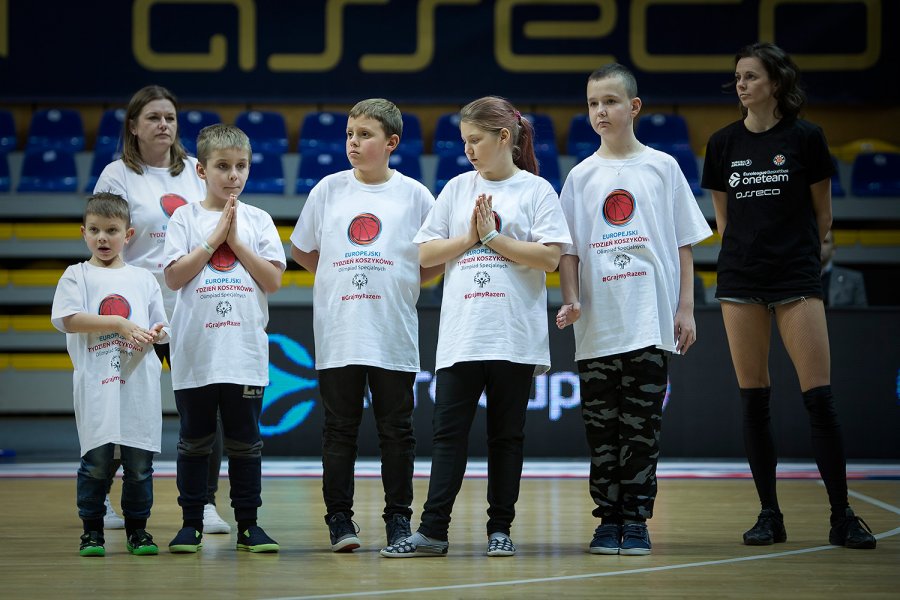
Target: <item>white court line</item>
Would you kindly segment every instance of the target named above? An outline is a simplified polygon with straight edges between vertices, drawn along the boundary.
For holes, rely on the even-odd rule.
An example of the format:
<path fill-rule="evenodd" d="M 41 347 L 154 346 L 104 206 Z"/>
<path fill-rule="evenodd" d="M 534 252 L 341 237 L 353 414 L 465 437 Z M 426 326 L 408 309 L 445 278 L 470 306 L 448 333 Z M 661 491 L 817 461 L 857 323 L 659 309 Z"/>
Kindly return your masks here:
<path fill-rule="evenodd" d="M 271 598 L 267 600 L 303 600 L 381 596 L 402 594 L 488 588 L 504 586 L 569 581 L 596 578 L 657 572 L 699 567 L 713 566 L 784 557 L 836 549 L 841 547 L 832 545 L 825 545 L 803 549 L 717 560 L 615 571 L 574 575 L 475 583 L 438 586 L 330 594 Z M 849 495 L 900 516 L 900 507 L 888 504 L 861 493 L 849 491 Z M 874 535 L 875 539 L 884 539 L 900 533 L 900 526 L 891 530 Z"/>

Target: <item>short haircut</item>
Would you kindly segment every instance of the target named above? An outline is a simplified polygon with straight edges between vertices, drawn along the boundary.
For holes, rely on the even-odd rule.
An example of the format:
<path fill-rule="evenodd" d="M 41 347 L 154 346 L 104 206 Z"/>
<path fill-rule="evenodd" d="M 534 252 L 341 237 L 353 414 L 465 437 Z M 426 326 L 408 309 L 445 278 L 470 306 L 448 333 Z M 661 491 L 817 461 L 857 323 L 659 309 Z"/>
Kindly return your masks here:
<path fill-rule="evenodd" d="M 638 88 L 636 79 L 632 72 L 626 67 L 618 63 L 610 63 L 594 71 L 588 78 L 588 82 L 601 80 L 612 77 L 618 77 L 622 82 L 629 100 L 638 97 Z"/>
<path fill-rule="evenodd" d="M 380 98 L 371 98 L 359 102 L 349 111 L 348 118 L 368 117 L 379 121 L 387 137 L 394 135 L 401 137 L 403 128 L 402 115 L 400 111 L 394 103 L 388 100 Z"/>
<path fill-rule="evenodd" d="M 83 217 L 83 224 L 86 223 L 88 215 L 93 215 L 111 219 L 114 218 L 123 220 L 127 228 L 131 226 L 129 205 L 127 201 L 120 195 L 109 192 L 99 192 L 88 197 Z"/>
<path fill-rule="evenodd" d="M 249 161 L 252 157 L 252 151 L 248 136 L 239 127 L 219 123 L 205 127 L 200 131 L 197 141 L 197 158 L 199 163 L 205 165 L 210 155 L 214 152 L 226 149 L 238 149 L 246 152 Z"/>

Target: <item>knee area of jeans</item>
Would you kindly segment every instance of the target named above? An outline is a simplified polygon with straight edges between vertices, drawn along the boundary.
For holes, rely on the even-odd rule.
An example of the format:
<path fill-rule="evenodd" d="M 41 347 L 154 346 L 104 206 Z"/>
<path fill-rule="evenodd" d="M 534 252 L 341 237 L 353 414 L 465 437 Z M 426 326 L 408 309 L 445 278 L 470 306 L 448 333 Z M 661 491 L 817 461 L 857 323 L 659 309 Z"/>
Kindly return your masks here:
<path fill-rule="evenodd" d="M 261 439 L 251 443 L 242 442 L 225 437 L 224 442 L 225 453 L 230 457 L 240 457 L 257 458 L 261 457 L 261 451 L 263 447 L 263 443 Z"/>
<path fill-rule="evenodd" d="M 207 456 L 211 454 L 215 441 L 216 435 L 215 432 L 207 436 L 200 438 L 180 438 L 177 447 L 178 453 L 184 456 Z"/>
<path fill-rule="evenodd" d="M 108 482 L 110 478 L 109 472 L 111 466 L 107 463 L 89 463 L 82 460 L 81 464 L 78 471 L 79 474 L 92 479 Z"/>

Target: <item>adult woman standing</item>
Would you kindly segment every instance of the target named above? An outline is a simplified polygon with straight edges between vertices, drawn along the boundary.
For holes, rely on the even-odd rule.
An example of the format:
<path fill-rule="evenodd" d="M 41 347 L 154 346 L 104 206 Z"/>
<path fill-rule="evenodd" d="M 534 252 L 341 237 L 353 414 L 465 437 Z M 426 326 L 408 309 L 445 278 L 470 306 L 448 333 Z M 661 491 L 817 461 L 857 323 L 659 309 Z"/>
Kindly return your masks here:
<path fill-rule="evenodd" d="M 127 106 L 123 129 L 122 158 L 107 165 L 99 177 L 93 193 L 110 192 L 123 196 L 128 202 L 135 234 L 125 247 L 123 255 L 126 263 L 145 268 L 152 272 L 160 283 L 167 315 L 170 319 L 174 308 L 176 294 L 165 285 L 163 270 L 165 237 L 169 219 L 176 208 L 191 202 L 202 201 L 206 195 L 205 183 L 198 177 L 195 158 L 188 156 L 178 137 L 177 98 L 163 86 L 150 85 L 136 92 Z M 222 453 L 222 440 L 219 432 L 210 463 L 209 500 L 204 517 L 204 530 L 208 533 L 230 533 L 230 526 L 220 518 L 215 509 L 215 499 Z M 170 361 L 168 343 L 154 346 L 160 359 Z M 112 507 L 107 503 L 108 518 Z"/>
<path fill-rule="evenodd" d="M 743 118 L 714 133 L 708 142 L 702 185 L 712 191 L 718 232 L 722 235 L 717 291 L 742 400 L 745 447 L 762 508 L 755 526 L 744 534 L 745 545 L 766 545 L 787 540 L 776 492 L 776 453 L 769 425 L 770 382 L 768 368 L 770 336 L 772 314 L 796 371 L 812 429 L 812 449 L 831 504 L 830 543 L 851 548 L 875 548 L 876 540 L 849 507 L 844 450 L 830 385 L 830 355 L 820 276 L 820 246 L 832 223 L 830 180 L 834 168 L 822 129 L 797 117 L 806 99 L 798 84 L 799 72 L 791 57 L 772 43 L 755 43 L 740 50 L 735 57 L 735 85 Z"/>

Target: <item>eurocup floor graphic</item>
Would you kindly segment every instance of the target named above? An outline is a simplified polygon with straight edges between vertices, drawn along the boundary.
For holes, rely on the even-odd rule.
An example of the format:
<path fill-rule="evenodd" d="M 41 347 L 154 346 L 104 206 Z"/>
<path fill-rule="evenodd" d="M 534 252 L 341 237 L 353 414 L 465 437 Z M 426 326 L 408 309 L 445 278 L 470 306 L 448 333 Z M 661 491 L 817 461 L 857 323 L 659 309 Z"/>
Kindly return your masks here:
<path fill-rule="evenodd" d="M 747 479 L 751 477 L 749 467 L 745 461 L 660 461 L 657 475 L 661 478 L 735 479 Z M 24 462 L 0 461 L 0 478 L 74 477 L 78 467 L 78 462 Z M 526 461 L 523 470 L 523 478 L 587 478 L 589 465 L 586 461 Z M 309 458 L 296 460 L 264 459 L 262 473 L 264 477 L 322 477 L 322 468 L 320 459 Z M 849 463 L 847 467 L 847 478 L 853 480 L 900 480 L 900 464 L 870 463 Z M 819 479 L 819 473 L 814 463 L 799 462 L 779 464 L 777 476 L 781 479 Z M 376 459 L 357 460 L 356 477 L 380 477 L 380 463 Z M 466 477 L 483 478 L 487 475 L 487 461 L 475 459 L 468 462 Z M 176 473 L 175 461 L 155 461 L 154 465 L 154 477 L 174 477 Z M 430 459 L 417 459 L 413 476 L 427 479 L 430 472 Z M 227 477 L 227 462 L 223 466 L 222 475 Z"/>

